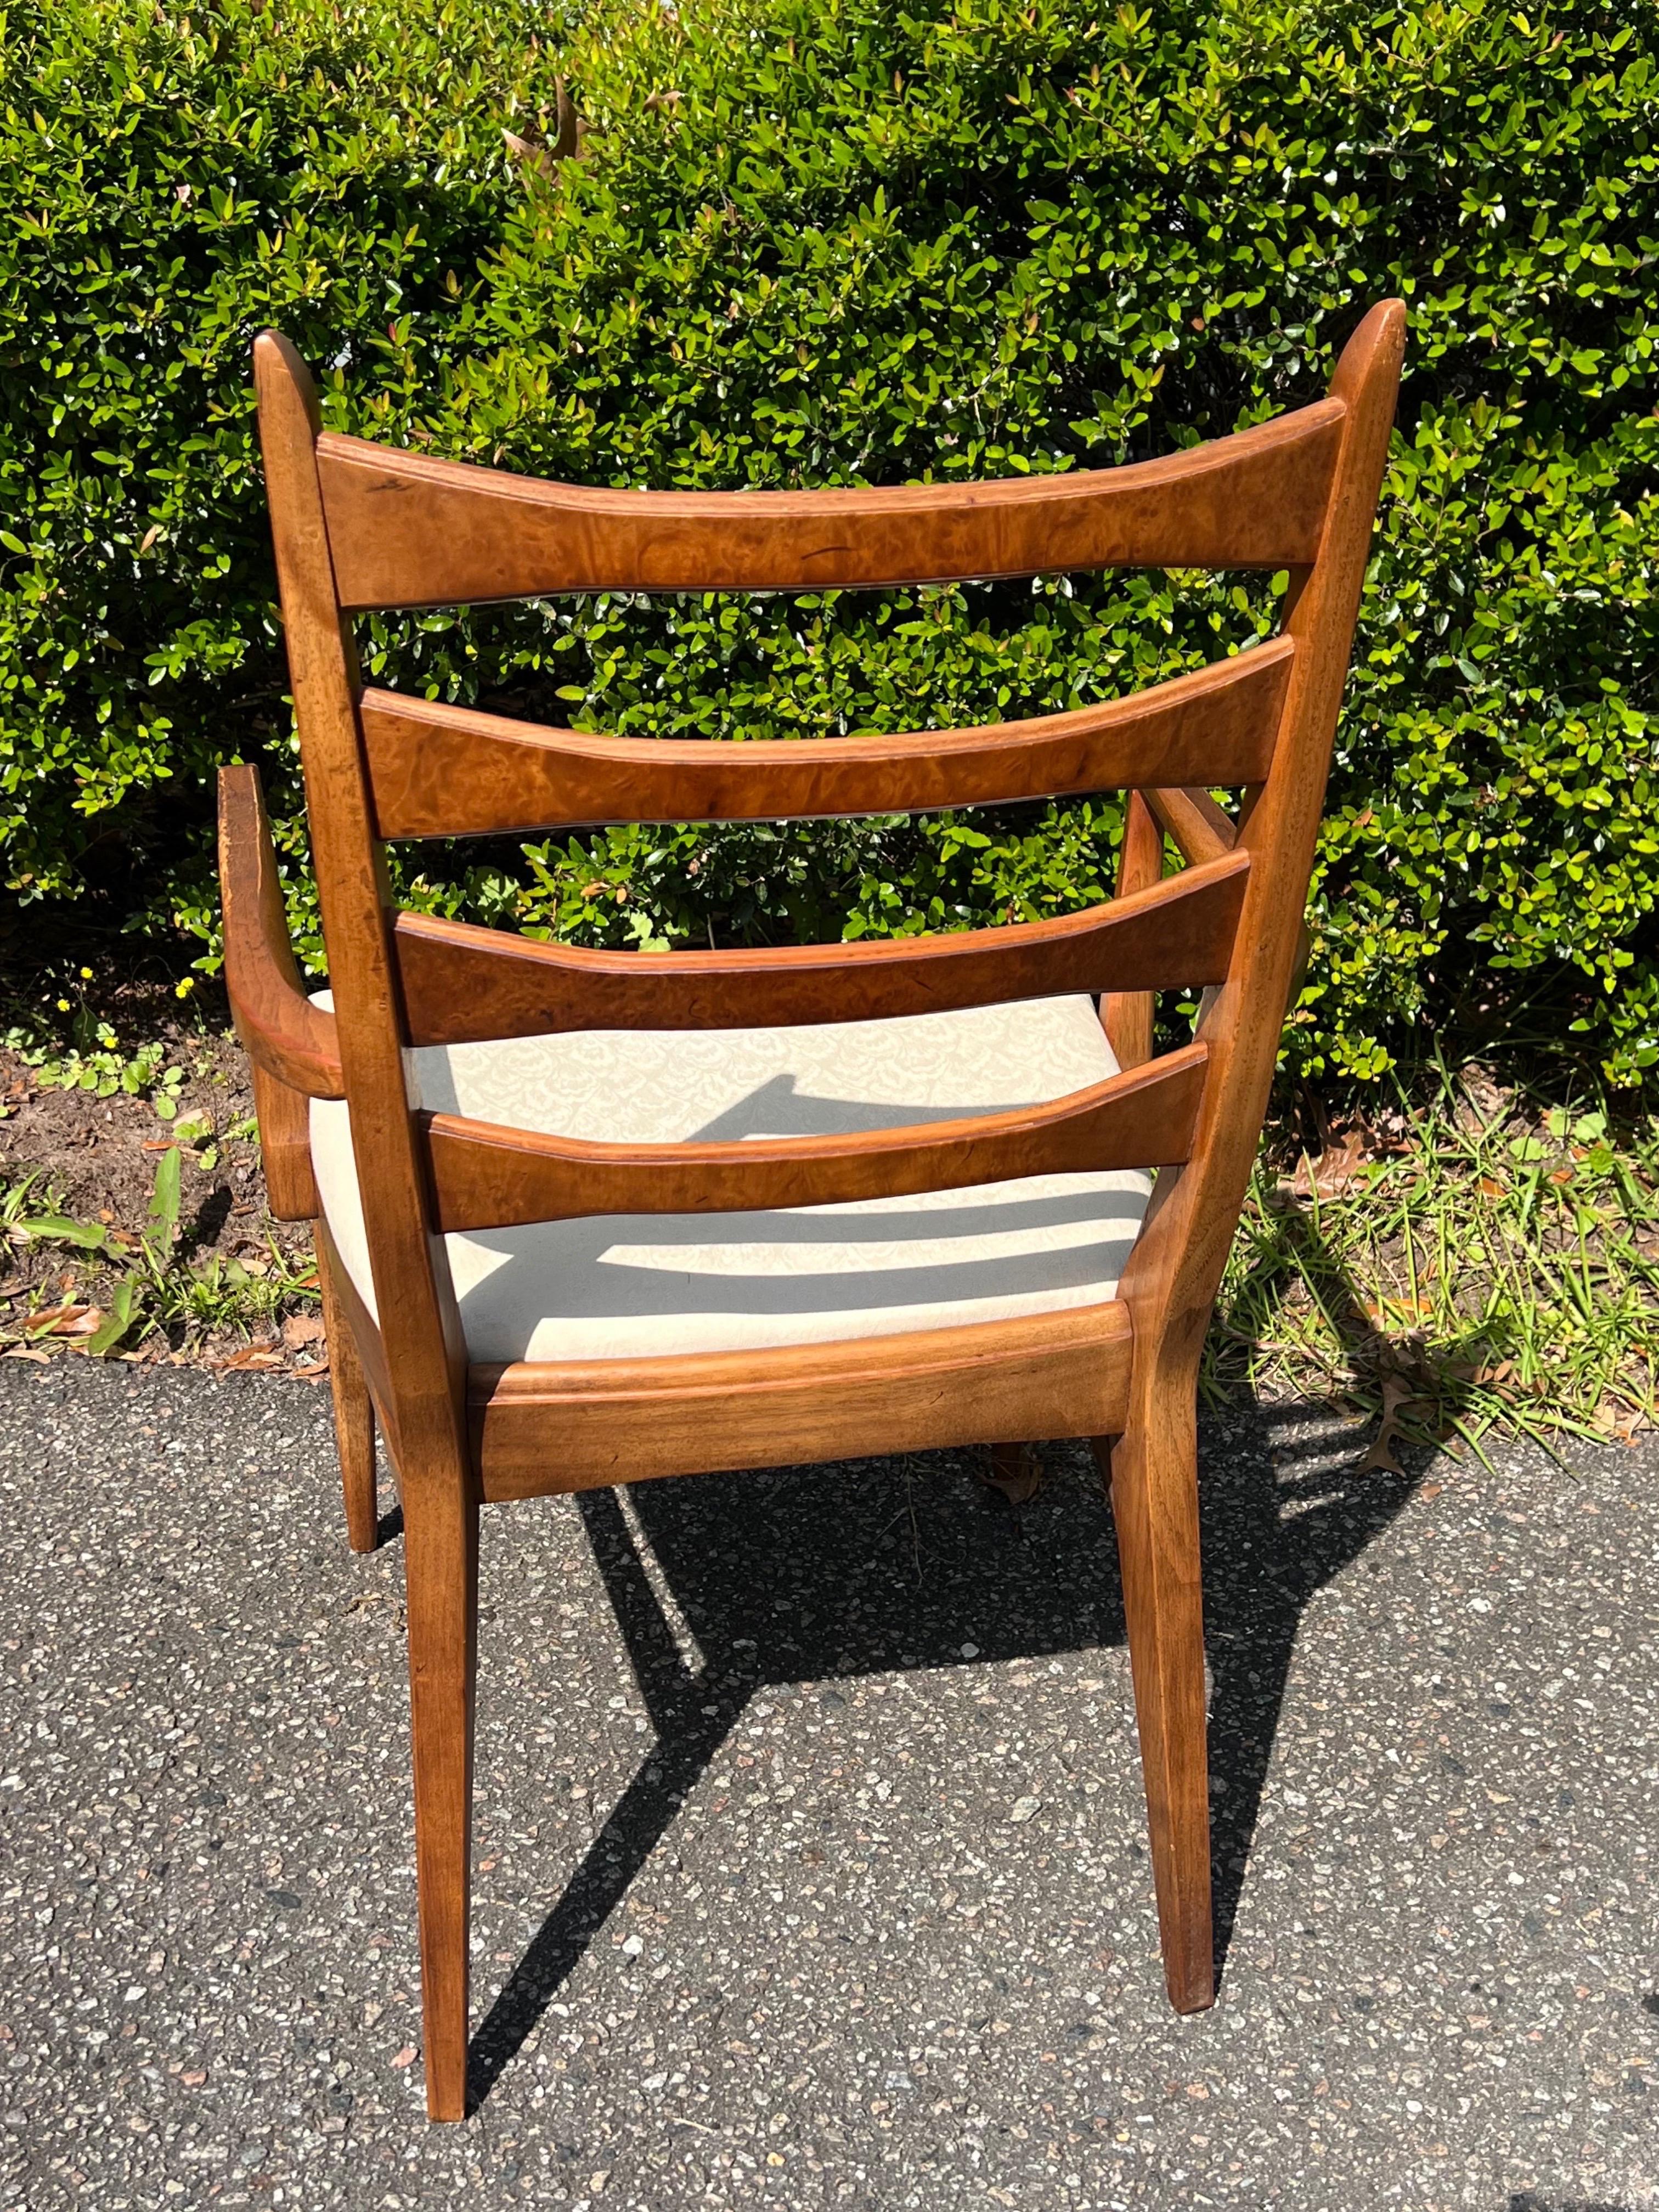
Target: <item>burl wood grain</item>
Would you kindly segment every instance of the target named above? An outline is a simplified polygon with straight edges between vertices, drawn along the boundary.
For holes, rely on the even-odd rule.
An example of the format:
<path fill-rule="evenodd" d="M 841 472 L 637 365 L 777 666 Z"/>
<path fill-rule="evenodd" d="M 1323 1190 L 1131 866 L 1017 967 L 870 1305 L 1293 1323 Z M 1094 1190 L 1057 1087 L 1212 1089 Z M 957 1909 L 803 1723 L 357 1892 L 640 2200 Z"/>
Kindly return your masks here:
<path fill-rule="evenodd" d="M 598 1215 L 761 1210 L 887 1198 L 1048 1174 L 1177 1163 L 1188 1158 L 1207 1048 L 1197 1042 L 1143 1067 L 1045 1104 L 998 1114 L 839 1136 L 648 1145 L 612 1145 L 511 1129 L 447 1113 L 423 1114 L 439 1225 L 447 1232 Z"/>
<path fill-rule="evenodd" d="M 1310 563 L 1317 554 L 1344 415 L 1329 400 L 1178 454 L 1118 469 L 975 483 L 810 492 L 711 493 L 619 490 L 552 483 L 325 434 L 316 454 L 340 605 L 351 610 L 484 601 L 575 591 L 812 590 L 1006 576 L 1118 566 L 1280 569 Z"/>
<path fill-rule="evenodd" d="M 387 838 L 506 833 L 626 821 L 769 820 L 928 811 L 1146 785 L 1250 785 L 1267 774 L 1295 648 L 1277 639 L 1139 695 L 1038 720 L 890 737 L 732 741 L 629 738 L 563 731 L 375 690 L 365 692 L 360 707 L 378 831 Z"/>
<path fill-rule="evenodd" d="M 398 915 L 393 943 L 412 1042 L 447 1043 L 585 1029 L 720 1029 L 839 1022 L 923 1013 L 1081 991 L 1182 988 L 1220 981 L 1226 974 L 1250 861 L 1241 853 L 1079 915 L 977 931 L 844 945 L 653 954 L 596 951 L 551 944 L 406 913 Z"/>

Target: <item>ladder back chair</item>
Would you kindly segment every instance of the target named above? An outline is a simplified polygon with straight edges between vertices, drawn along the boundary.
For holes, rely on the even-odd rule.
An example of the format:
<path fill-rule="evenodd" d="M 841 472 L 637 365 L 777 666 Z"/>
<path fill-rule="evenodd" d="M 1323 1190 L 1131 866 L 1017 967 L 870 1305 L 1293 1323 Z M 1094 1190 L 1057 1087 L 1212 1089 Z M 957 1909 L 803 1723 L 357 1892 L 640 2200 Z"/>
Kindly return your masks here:
<path fill-rule="evenodd" d="M 1178 2010 L 1213 2002 L 1206 1708 L 1194 1439 L 1199 1353 L 1257 1146 L 1297 951 L 1324 785 L 1395 402 L 1405 310 L 1387 301 L 1360 324 L 1322 402 L 1167 459 L 1109 470 L 944 486 L 799 493 L 648 493 L 550 484 L 324 433 L 307 370 L 278 334 L 256 343 L 259 422 L 331 995 L 306 996 L 291 952 L 256 769 L 225 769 L 219 786 L 227 984 L 253 1077 L 272 1210 L 315 1224 L 350 1542 L 375 1541 L 374 1429 L 383 1432 L 403 1501 L 427 2100 L 434 2119 L 462 2117 L 466 2090 L 471 1797 L 480 1505 L 656 1476 L 1062 1436 L 1095 1440 L 1115 1516 L 1166 1981 Z M 1121 565 L 1290 572 L 1280 635 L 1140 695 L 1023 722 L 915 734 L 776 742 L 646 741 L 558 730 L 363 686 L 352 641 L 355 614 L 568 592 L 870 588 Z M 383 865 L 387 841 L 610 823 L 841 817 L 1000 803 L 1109 789 L 1129 793 L 1116 898 L 1064 919 L 890 942 L 665 954 L 585 951 L 397 911 Z M 1192 1042 L 1153 1056 L 1153 993 L 1204 988 Z M 1243 793 L 1236 818 L 1210 790 Z"/>

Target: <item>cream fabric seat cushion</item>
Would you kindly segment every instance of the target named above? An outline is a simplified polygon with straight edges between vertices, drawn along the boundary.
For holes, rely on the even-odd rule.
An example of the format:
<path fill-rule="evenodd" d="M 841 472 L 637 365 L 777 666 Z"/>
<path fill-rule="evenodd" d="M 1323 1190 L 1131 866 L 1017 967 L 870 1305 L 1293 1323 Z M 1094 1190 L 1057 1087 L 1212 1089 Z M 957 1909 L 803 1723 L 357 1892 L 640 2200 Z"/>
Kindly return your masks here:
<path fill-rule="evenodd" d="M 915 1331 L 1077 1307 L 1110 1299 L 1147 1204 L 1151 1176 L 1134 1171 L 1050 1176 L 918 1196 L 766 1212 L 594 1218 L 448 1236 L 445 1241 L 469 1354 L 473 1363 L 598 1358 L 783 1346 Z M 589 1031 L 413 1050 L 405 1055 L 411 1103 L 496 1123 L 601 1141 L 664 1142 L 842 1133 L 949 1119 L 1046 1101 L 1104 1079 L 1117 1068 L 1091 999 L 1080 995 L 881 1021 L 762 1030 L 687 1032 Z M 318 1101 L 310 1109 L 313 1167 L 329 1228 L 360 1297 L 376 1311 L 345 1103 Z"/>

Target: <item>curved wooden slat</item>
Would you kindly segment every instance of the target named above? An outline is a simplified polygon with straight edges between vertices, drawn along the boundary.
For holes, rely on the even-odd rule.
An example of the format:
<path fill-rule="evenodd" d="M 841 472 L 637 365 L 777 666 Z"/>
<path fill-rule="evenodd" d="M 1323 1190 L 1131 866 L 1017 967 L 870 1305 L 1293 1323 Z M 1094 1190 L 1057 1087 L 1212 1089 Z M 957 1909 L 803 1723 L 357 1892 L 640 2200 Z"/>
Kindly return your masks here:
<path fill-rule="evenodd" d="M 1257 427 L 1163 458 L 1109 470 L 972 483 L 800 492 L 653 492 L 568 486 L 404 452 L 330 433 L 318 440 L 317 457 L 339 602 L 349 611 L 483 601 L 576 591 L 819 590 L 1127 566 L 1278 568 L 1306 566 L 1316 555 L 1344 415 L 1342 403 L 1328 399 Z"/>
<path fill-rule="evenodd" d="M 1147 784 L 1253 784 L 1266 777 L 1295 652 L 1288 640 L 1279 639 L 1124 699 L 1030 720 L 884 737 L 787 740 L 642 739 L 564 731 L 371 689 L 362 696 L 360 713 L 377 828 L 386 839 L 520 832 L 623 821 L 773 820 L 933 811 Z"/>
<path fill-rule="evenodd" d="M 469 1376 L 470 1414 L 483 1493 L 487 1500 L 555 1494 L 669 1474 L 809 1462 L 831 1432 L 845 1456 L 878 1455 L 951 1443 L 1015 1442 L 1034 1435 L 1096 1436 L 1116 1430 L 1126 1406 L 1133 1334 L 1127 1308 L 1115 1303 L 872 1339 L 678 1356 L 473 1367 Z"/>
<path fill-rule="evenodd" d="M 862 943 L 657 954 L 575 948 L 408 913 L 398 914 L 392 939 L 411 1044 L 448 1044 L 567 1030 L 730 1029 L 882 1018 L 1085 991 L 1200 986 L 1224 979 L 1251 860 L 1246 850 L 1206 869 L 1192 869 L 1132 896 L 1037 923 Z"/>
<path fill-rule="evenodd" d="M 1238 837 L 1237 825 L 1210 796 L 1206 789 L 1200 787 L 1146 787 L 1141 794 L 1188 863 L 1199 864 L 1212 861 L 1234 849 Z"/>
<path fill-rule="evenodd" d="M 254 1066 L 291 1091 L 310 1097 L 337 1099 L 345 1096 L 334 1017 L 306 997 L 294 960 L 258 772 L 253 766 L 240 764 L 221 769 L 218 780 L 220 877 L 222 885 L 225 981 L 238 1034 Z"/>
<path fill-rule="evenodd" d="M 444 1113 L 423 1114 L 439 1226 L 447 1232 L 605 1214 L 702 1213 L 823 1205 L 959 1188 L 1053 1173 L 1175 1164 L 1189 1158 L 1208 1048 L 1196 1042 L 1147 1066 L 1045 1104 L 988 1115 L 848 1135 L 674 1144 L 611 1145 L 512 1129 Z"/>

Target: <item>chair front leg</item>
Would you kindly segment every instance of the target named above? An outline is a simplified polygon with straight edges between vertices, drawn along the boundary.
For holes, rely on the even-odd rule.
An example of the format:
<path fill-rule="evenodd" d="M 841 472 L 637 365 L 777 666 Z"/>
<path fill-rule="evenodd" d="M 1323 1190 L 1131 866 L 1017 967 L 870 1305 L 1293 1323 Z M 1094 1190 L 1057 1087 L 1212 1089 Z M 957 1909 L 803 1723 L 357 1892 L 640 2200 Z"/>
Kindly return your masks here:
<path fill-rule="evenodd" d="M 1155 1354 L 1133 1382 L 1129 1420 L 1120 1437 L 1096 1441 L 1103 1462 L 1109 1453 L 1109 1484 L 1120 1559 L 1166 1983 L 1171 2002 L 1179 2013 L 1203 2010 L 1214 2002 L 1205 1667 L 1196 1474 L 1195 1375 L 1161 1370 Z"/>
<path fill-rule="evenodd" d="M 435 2121 L 465 2118 L 468 2040 L 471 1824 L 477 1612 L 478 1506 L 469 1469 L 458 1467 L 448 1475 L 405 1477 L 403 1484 L 419 1920 L 428 2113 Z"/>
<path fill-rule="evenodd" d="M 328 1353 L 334 1418 L 349 1547 L 357 1553 L 374 1552 L 378 1540 L 375 1434 L 373 1405 L 349 1321 L 338 1291 L 325 1239 L 317 1239 L 316 1261 Z"/>

